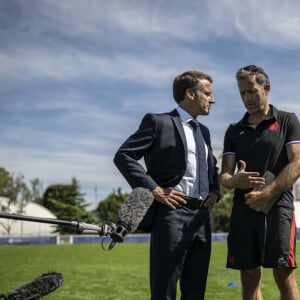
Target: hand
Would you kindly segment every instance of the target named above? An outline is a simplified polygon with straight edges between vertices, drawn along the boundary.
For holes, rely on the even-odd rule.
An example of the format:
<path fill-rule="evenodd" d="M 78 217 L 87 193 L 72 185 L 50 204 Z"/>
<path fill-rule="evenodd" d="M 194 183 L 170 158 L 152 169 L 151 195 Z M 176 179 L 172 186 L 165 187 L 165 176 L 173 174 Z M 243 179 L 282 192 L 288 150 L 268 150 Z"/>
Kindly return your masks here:
<path fill-rule="evenodd" d="M 272 196 L 268 189 L 263 189 L 265 190 L 257 191 L 252 191 L 246 194 L 245 197 L 245 204 L 256 211 L 261 211 L 265 206 L 269 199 L 271 199 Z"/>
<path fill-rule="evenodd" d="M 259 176 L 261 175 L 257 172 L 247 172 L 245 171 L 246 167 L 246 162 L 242 160 L 239 161 L 239 162 L 241 166 L 237 173 L 232 177 L 232 185 L 236 188 L 241 189 L 256 188 L 260 188 L 264 187 L 265 183 L 265 179 Z"/>
<path fill-rule="evenodd" d="M 204 206 L 208 208 L 209 210 L 214 206 L 218 199 L 218 195 L 216 193 L 212 192 L 210 192 L 207 198 L 204 203 Z"/>
<path fill-rule="evenodd" d="M 182 198 L 185 194 L 181 192 L 170 188 L 164 188 L 157 186 L 152 192 L 156 200 L 161 203 L 168 206 L 169 208 L 174 209 L 181 206 L 181 204 L 186 204 L 186 201 Z"/>

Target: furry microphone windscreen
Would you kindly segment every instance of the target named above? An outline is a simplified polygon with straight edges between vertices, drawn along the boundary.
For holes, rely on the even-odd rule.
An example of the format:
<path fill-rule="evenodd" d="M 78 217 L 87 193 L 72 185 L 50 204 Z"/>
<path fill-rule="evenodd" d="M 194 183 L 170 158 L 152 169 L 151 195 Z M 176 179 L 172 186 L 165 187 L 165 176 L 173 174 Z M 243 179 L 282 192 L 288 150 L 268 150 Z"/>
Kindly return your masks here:
<path fill-rule="evenodd" d="M 39 299 L 55 290 L 63 284 L 63 277 L 61 273 L 53 272 L 49 272 L 39 276 L 32 281 L 23 285 L 19 287 L 13 291 L 7 293 L 7 295 L 1 294 L 0 299 L 3 298 L 6 300 L 32 300 Z"/>
<path fill-rule="evenodd" d="M 139 187 L 132 190 L 128 197 L 120 208 L 117 216 L 116 221 L 117 225 L 121 225 L 125 227 L 130 233 L 135 231 L 150 207 L 154 200 L 154 197 L 152 193 L 149 189 Z"/>

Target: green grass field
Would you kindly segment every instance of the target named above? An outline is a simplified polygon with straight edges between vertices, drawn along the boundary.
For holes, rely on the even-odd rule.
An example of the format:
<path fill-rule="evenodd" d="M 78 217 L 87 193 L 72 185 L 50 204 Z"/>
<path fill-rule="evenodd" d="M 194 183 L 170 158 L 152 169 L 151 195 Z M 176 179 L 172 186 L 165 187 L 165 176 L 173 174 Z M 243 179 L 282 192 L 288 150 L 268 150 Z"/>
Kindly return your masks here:
<path fill-rule="evenodd" d="M 49 271 L 62 272 L 64 279 L 64 285 L 42 299 L 49 299 L 112 300 L 140 300 L 149 299 L 148 267 L 149 247 L 148 243 L 133 244 L 132 243 L 116 244 L 112 251 L 104 251 L 99 244 L 61 245 L 24 245 L 0 246 L 0 293 L 6 293 L 32 280 L 38 276 Z M 211 300 L 241 299 L 241 291 L 238 271 L 225 269 L 226 242 L 213 242 L 213 247 L 207 288 L 206 299 Z M 279 299 L 279 294 L 273 280 L 271 270 L 265 269 L 262 288 L 265 299 Z M 226 287 L 229 282 L 236 282 L 238 287 Z"/>

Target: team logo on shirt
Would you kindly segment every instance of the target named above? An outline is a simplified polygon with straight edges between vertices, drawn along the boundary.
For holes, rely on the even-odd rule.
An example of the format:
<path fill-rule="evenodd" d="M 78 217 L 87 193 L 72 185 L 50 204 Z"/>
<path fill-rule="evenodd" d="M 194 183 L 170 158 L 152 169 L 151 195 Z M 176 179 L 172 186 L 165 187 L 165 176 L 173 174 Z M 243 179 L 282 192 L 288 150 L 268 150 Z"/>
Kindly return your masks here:
<path fill-rule="evenodd" d="M 277 131 L 279 127 L 279 123 L 277 121 L 269 125 L 268 130 L 271 131 Z"/>

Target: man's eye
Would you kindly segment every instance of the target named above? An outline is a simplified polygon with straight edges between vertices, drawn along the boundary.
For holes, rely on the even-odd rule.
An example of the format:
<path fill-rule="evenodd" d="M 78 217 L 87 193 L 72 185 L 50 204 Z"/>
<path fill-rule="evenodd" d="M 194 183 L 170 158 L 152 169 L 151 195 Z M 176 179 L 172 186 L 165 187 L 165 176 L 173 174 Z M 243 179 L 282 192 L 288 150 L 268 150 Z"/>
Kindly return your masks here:
<path fill-rule="evenodd" d="M 257 90 L 252 90 L 248 91 L 248 93 L 252 94 L 256 93 Z"/>
<path fill-rule="evenodd" d="M 253 94 L 257 92 L 257 90 L 247 90 L 249 91 L 244 91 L 240 92 L 241 97 L 242 96 L 245 96 L 246 93 L 251 94 Z"/>

